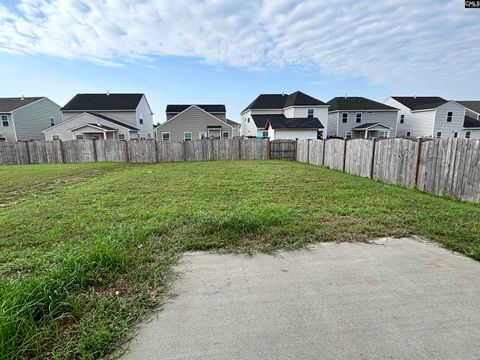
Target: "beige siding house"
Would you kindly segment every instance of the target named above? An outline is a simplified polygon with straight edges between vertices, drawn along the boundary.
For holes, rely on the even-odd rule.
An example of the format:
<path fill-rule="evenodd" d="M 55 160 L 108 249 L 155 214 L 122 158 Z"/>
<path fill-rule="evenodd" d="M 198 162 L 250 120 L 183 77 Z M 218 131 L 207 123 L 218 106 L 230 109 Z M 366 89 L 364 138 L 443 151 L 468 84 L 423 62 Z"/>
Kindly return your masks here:
<path fill-rule="evenodd" d="M 123 94 L 78 94 L 67 103 L 61 110 L 64 122 L 44 130 L 46 140 L 96 139 L 116 139 L 125 140 L 154 138 L 152 112 L 144 94 L 139 93 Z"/>
<path fill-rule="evenodd" d="M 224 105 L 168 105 L 166 110 L 167 120 L 156 128 L 156 138 L 163 141 L 174 140 L 218 139 L 230 139 L 239 136 L 239 124 L 232 121 L 226 118 L 226 110 Z"/>
<path fill-rule="evenodd" d="M 61 122 L 62 118 L 60 110 L 60 106 L 49 99 L 45 97 L 19 97 L 15 98 L 0 98 L 0 140 L 34 140 L 45 139 L 43 130 Z"/>

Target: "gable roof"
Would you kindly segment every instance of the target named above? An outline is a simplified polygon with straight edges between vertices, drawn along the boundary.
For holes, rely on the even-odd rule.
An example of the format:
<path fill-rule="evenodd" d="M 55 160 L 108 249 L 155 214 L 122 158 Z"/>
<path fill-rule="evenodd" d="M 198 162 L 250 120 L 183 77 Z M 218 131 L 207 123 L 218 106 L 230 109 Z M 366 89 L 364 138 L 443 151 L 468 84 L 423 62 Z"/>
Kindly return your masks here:
<path fill-rule="evenodd" d="M 287 107 L 293 106 L 324 105 L 328 105 L 323 102 L 304 93 L 299 91 L 297 91 L 289 95 L 285 94 L 261 94 L 246 107 L 242 112 L 242 113 L 250 109 L 283 109 Z"/>
<path fill-rule="evenodd" d="M 174 121 L 185 114 L 186 113 L 191 109 L 196 109 L 205 114 L 210 118 L 221 124 L 225 124 L 233 129 L 233 126 L 227 122 L 222 120 L 203 109 L 196 105 L 189 105 L 186 109 L 179 113 L 174 115 L 174 116 L 162 123 L 158 125 L 158 126 L 155 130 L 159 129 L 161 127 Z"/>
<path fill-rule="evenodd" d="M 456 102 L 470 110 L 479 114 L 480 114 L 480 101 L 456 101 Z"/>
<path fill-rule="evenodd" d="M 227 124 L 231 125 L 232 126 L 240 126 L 240 124 L 234 121 L 227 118 L 226 120 Z"/>
<path fill-rule="evenodd" d="M 440 97 L 416 97 L 418 96 L 410 97 L 405 97 L 393 96 L 391 97 L 405 106 L 412 110 L 420 110 L 433 109 L 444 104 L 448 101 Z"/>
<path fill-rule="evenodd" d="M 113 123 L 117 125 L 122 126 L 131 130 L 138 130 L 138 128 L 132 126 L 106 116 L 101 114 L 90 112 L 85 112 L 87 113 L 94 116 L 102 119 Z"/>
<path fill-rule="evenodd" d="M 326 103 L 330 105 L 329 112 L 338 111 L 359 110 L 390 110 L 394 111 L 399 110 L 393 107 L 375 101 L 364 97 L 335 97 Z"/>
<path fill-rule="evenodd" d="M 45 97 L 12 97 L 10 98 L 0 98 L 0 113 L 7 113 L 24 106 L 30 104 L 43 98 Z"/>
<path fill-rule="evenodd" d="M 385 125 L 380 123 L 365 123 L 363 124 L 353 128 L 354 129 L 360 130 L 367 129 L 374 127 L 381 127 L 389 129 L 391 129 L 391 127 Z"/>
<path fill-rule="evenodd" d="M 269 125 L 274 129 L 320 129 L 324 128 L 322 124 L 317 117 L 297 118 L 287 118 L 283 115 L 269 115 L 265 123 L 264 128 L 267 129 Z"/>
<path fill-rule="evenodd" d="M 66 111 L 104 111 L 127 110 L 135 111 L 144 94 L 140 93 L 124 93 L 102 94 L 85 93 L 76 95 L 64 106 L 60 110 Z"/>
<path fill-rule="evenodd" d="M 209 113 L 226 113 L 226 109 L 225 105 L 221 104 L 169 104 L 166 108 L 166 113 L 179 113 L 194 105 Z"/>
<path fill-rule="evenodd" d="M 464 121 L 463 127 L 466 128 L 480 128 L 480 120 L 476 119 L 466 115 Z"/>
<path fill-rule="evenodd" d="M 115 128 L 114 128 L 100 124 L 90 123 L 84 123 L 86 124 L 79 125 L 75 127 L 70 129 L 70 131 L 73 131 L 87 126 L 97 128 L 102 130 L 111 131 L 116 131 L 119 129 Z"/>

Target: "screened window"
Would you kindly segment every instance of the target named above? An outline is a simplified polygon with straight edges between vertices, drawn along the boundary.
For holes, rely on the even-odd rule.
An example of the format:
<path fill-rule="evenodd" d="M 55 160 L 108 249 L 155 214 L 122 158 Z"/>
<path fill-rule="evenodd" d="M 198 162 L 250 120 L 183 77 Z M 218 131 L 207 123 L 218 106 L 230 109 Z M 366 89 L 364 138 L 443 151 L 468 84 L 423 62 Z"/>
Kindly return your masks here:
<path fill-rule="evenodd" d="M 139 124 L 142 125 L 143 125 L 143 118 L 140 118 L 139 120 Z"/>
<path fill-rule="evenodd" d="M 262 135 L 264 138 L 268 138 L 268 131 L 264 131 L 263 130 Z"/>
<path fill-rule="evenodd" d="M 60 136 L 58 135 L 52 135 L 52 140 L 57 141 L 61 140 L 60 139 Z"/>
<path fill-rule="evenodd" d="M 356 123 L 361 123 L 362 118 L 362 114 L 361 113 L 357 113 L 356 116 Z"/>
<path fill-rule="evenodd" d="M 79 140 L 83 140 L 84 138 L 85 137 L 81 134 L 77 135 L 76 134 L 76 139 Z"/>
<path fill-rule="evenodd" d="M 343 123 L 347 123 L 348 117 L 348 113 L 342 113 L 342 121 Z"/>
<path fill-rule="evenodd" d="M 222 135 L 223 139 L 229 139 L 229 132 L 223 132 Z"/>
<path fill-rule="evenodd" d="M 400 123 L 403 124 L 405 120 L 405 116 L 406 115 L 402 114 L 400 116 Z"/>
<path fill-rule="evenodd" d="M 8 127 L 9 125 L 8 117 L 6 115 L 2 115 L 1 117 L 2 121 L 2 125 L 5 127 Z"/>
<path fill-rule="evenodd" d="M 453 112 L 448 112 L 447 115 L 447 122 L 451 122 L 453 117 Z"/>
<path fill-rule="evenodd" d="M 170 132 L 162 132 L 162 141 L 166 141 L 170 140 Z"/>
<path fill-rule="evenodd" d="M 456 138 L 458 137 L 458 133 L 456 132 L 455 131 L 453 137 Z"/>
<path fill-rule="evenodd" d="M 471 136 L 471 132 L 469 131 L 468 130 L 465 134 L 465 138 L 469 139 Z"/>
<path fill-rule="evenodd" d="M 314 109 L 309 109 L 307 110 L 308 116 L 309 118 L 314 117 Z"/>
<path fill-rule="evenodd" d="M 410 137 L 411 133 L 412 132 L 407 132 L 406 135 L 408 137 Z"/>
<path fill-rule="evenodd" d="M 379 138 L 387 138 L 388 136 L 388 132 L 386 131 L 379 131 Z"/>
<path fill-rule="evenodd" d="M 200 134 L 199 132 L 199 139 L 200 139 L 202 140 L 207 138 L 207 134 L 205 132 L 201 132 Z"/>
<path fill-rule="evenodd" d="M 50 126 L 54 126 L 55 124 L 54 118 L 52 117 L 50 117 Z"/>
<path fill-rule="evenodd" d="M 184 140 L 188 141 L 191 140 L 192 140 L 192 132 L 184 132 Z"/>
<path fill-rule="evenodd" d="M 437 132 L 436 136 L 437 138 L 441 138 L 441 132 Z"/>
<path fill-rule="evenodd" d="M 323 131 L 319 130 L 317 130 L 317 139 L 323 139 Z"/>
<path fill-rule="evenodd" d="M 352 137 L 352 133 L 351 131 L 347 131 L 345 134 L 345 138 L 347 139 L 351 139 Z"/>

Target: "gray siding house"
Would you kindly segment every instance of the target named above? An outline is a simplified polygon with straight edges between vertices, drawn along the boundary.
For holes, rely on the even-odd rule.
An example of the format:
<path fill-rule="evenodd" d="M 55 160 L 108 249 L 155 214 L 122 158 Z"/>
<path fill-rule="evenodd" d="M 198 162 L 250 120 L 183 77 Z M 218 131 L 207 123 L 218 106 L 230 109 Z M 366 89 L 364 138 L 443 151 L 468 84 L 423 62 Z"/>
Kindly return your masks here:
<path fill-rule="evenodd" d="M 332 136 L 346 138 L 380 138 L 395 137 L 397 128 L 397 119 L 398 109 L 363 97 L 336 97 L 327 102 L 330 106 L 328 115 L 327 132 L 327 136 L 332 137 Z"/>
<path fill-rule="evenodd" d="M 144 94 L 139 93 L 117 94 L 105 94 L 78 94 L 67 103 L 61 110 L 63 118 L 63 122 L 44 131 L 47 140 L 95 139 L 117 139 L 124 140 L 154 138 L 152 112 Z"/>
<path fill-rule="evenodd" d="M 49 99 L 45 97 L 17 97 L 15 98 L 0 98 L 0 140 L 33 140 L 46 139 L 42 131 L 47 128 L 59 123 L 63 120 L 60 110 L 60 106 Z"/>
<path fill-rule="evenodd" d="M 167 105 L 166 112 L 166 121 L 158 126 L 155 131 L 157 139 L 165 141 L 172 140 L 218 139 L 230 139 L 239 136 L 239 124 L 226 118 L 226 110 L 225 105 L 214 104 L 206 105 L 200 105 L 190 104 L 188 105 Z"/>

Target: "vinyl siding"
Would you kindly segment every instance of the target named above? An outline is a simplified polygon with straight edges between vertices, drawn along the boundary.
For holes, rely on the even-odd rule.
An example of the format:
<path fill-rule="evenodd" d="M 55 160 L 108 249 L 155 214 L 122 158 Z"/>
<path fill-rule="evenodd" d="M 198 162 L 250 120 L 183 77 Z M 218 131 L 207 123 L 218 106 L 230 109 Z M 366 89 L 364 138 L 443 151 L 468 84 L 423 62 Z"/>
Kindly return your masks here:
<path fill-rule="evenodd" d="M 136 111 L 122 111 L 124 112 L 118 111 L 89 111 L 92 112 L 97 113 L 111 118 L 134 127 L 138 128 L 137 116 Z M 83 113 L 84 111 L 62 111 L 64 121 Z M 153 128 L 153 123 L 152 126 Z"/>
<path fill-rule="evenodd" d="M 346 137 L 346 132 L 353 131 L 353 128 L 366 123 L 379 123 L 390 128 L 389 133 L 390 138 L 395 136 L 395 132 L 397 120 L 397 111 L 340 111 L 329 114 L 330 131 L 334 132 L 329 134 L 330 136 L 334 135 L 342 137 Z M 356 116 L 357 112 L 362 114 L 361 123 L 356 123 Z M 348 113 L 347 123 L 342 123 L 343 113 Z M 337 124 L 337 117 L 338 119 L 338 133 L 336 128 Z"/>
<path fill-rule="evenodd" d="M 436 137 L 437 132 L 442 132 L 441 137 L 453 137 L 455 132 L 457 132 L 459 136 L 462 130 L 465 116 L 465 108 L 462 106 L 454 102 L 448 102 L 436 108 L 435 117 L 435 121 L 433 129 L 433 137 Z M 453 114 L 451 122 L 447 122 L 447 112 L 452 112 Z"/>
<path fill-rule="evenodd" d="M 410 137 L 431 137 L 433 132 L 433 127 L 435 116 L 435 112 L 434 110 L 418 112 L 411 112 L 410 109 L 394 99 L 390 97 L 383 103 L 385 104 L 399 109 L 397 119 L 398 128 L 397 129 L 397 137 L 402 137 L 407 136 L 407 132 L 410 132 Z M 405 120 L 403 124 L 400 124 L 400 116 L 405 114 Z"/>
<path fill-rule="evenodd" d="M 462 129 L 464 130 L 460 131 L 458 136 L 461 138 L 465 138 L 466 136 L 466 132 L 469 131 L 470 131 L 471 135 L 470 134 L 470 139 L 480 139 L 480 129 L 474 129 L 468 130 Z"/>
<path fill-rule="evenodd" d="M 199 133 L 207 133 L 207 126 L 216 126 L 221 125 L 222 133 L 227 130 L 229 134 L 229 138 L 232 138 L 232 127 L 215 117 L 196 107 L 191 107 L 173 119 L 173 118 L 163 123 L 156 129 L 157 139 L 161 141 L 163 132 L 169 132 L 171 140 L 184 140 L 184 132 L 192 132 L 192 139 L 199 139 Z"/>
<path fill-rule="evenodd" d="M 269 136 L 270 140 L 283 139 L 293 139 L 291 140 L 300 139 L 317 139 L 317 130 L 315 129 L 275 129 L 272 138 L 271 135 L 271 131 L 269 128 Z"/>
<path fill-rule="evenodd" d="M 140 138 L 144 138 L 146 139 L 150 138 L 154 138 L 153 121 L 152 112 L 144 95 L 138 105 L 136 111 L 136 122 L 133 126 L 139 129 L 138 134 Z M 142 116 L 143 120 L 143 125 L 139 124 L 139 120 Z"/>
<path fill-rule="evenodd" d="M 17 140 L 16 136 L 15 135 L 15 128 L 13 123 L 11 114 L 9 113 L 0 113 L 0 137 L 9 140 Z M 7 116 L 7 121 L 8 119 L 9 126 L 5 127 L 4 128 L 3 123 L 1 120 L 1 116 Z"/>
<path fill-rule="evenodd" d="M 17 140 L 23 140 L 32 139 L 36 140 L 45 138 L 43 131 L 51 126 L 50 121 L 50 117 L 54 117 L 55 124 L 58 124 L 62 122 L 62 118 L 60 110 L 60 106 L 56 104 L 48 98 L 44 98 L 26 106 L 13 111 L 12 113 L 14 120 L 17 137 Z"/>
<path fill-rule="evenodd" d="M 328 114 L 327 127 L 326 125 L 327 132 L 326 136 L 336 136 L 337 132 L 337 123 L 339 115 L 339 113 L 337 112 L 333 112 Z"/>
<path fill-rule="evenodd" d="M 45 132 L 45 136 L 46 140 L 53 140 L 53 135 L 59 135 L 61 140 L 70 140 L 75 139 L 75 136 L 70 129 L 72 129 L 85 124 L 91 123 L 100 124 L 114 128 L 118 129 L 117 135 L 114 137 L 118 138 L 118 134 L 125 134 L 125 137 L 128 141 L 131 137 L 136 138 L 136 134 L 130 135 L 129 129 L 122 128 L 115 124 L 105 120 L 93 116 L 85 113 L 74 118 L 72 118 L 63 122 L 59 125 L 52 128 L 48 128 Z"/>

